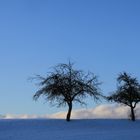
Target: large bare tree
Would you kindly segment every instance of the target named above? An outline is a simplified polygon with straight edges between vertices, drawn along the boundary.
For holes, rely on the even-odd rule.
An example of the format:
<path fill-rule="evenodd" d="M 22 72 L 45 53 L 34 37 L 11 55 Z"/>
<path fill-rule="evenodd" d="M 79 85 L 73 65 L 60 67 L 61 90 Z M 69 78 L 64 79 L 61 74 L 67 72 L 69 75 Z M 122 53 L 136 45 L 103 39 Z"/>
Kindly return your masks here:
<path fill-rule="evenodd" d="M 100 84 L 97 79 L 97 78 L 94 74 L 90 73 L 86 74 L 82 71 L 80 70 L 75 70 L 73 66 L 73 63 L 69 62 L 68 64 L 59 64 L 53 68 L 52 72 L 48 73 L 49 74 L 45 77 L 40 76 L 36 76 L 37 79 L 40 80 L 39 83 L 40 88 L 39 89 L 35 94 L 33 97 L 36 101 L 40 96 L 44 96 L 46 98 L 44 99 L 48 101 L 51 103 L 57 103 L 58 105 L 58 107 L 67 105 L 68 107 L 68 112 L 66 118 L 67 121 L 70 121 L 71 113 L 73 105 L 73 102 L 77 102 L 81 104 L 85 104 L 84 100 L 87 95 L 91 96 L 96 100 L 98 100 L 101 94 L 100 94 L 98 86 Z"/>

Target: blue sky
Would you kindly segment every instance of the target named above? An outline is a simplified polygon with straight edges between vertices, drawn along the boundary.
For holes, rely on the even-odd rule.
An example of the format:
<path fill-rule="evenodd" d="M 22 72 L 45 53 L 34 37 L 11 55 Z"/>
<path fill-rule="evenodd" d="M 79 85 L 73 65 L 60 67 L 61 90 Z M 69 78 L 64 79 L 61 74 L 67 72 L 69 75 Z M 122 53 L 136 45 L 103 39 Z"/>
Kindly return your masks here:
<path fill-rule="evenodd" d="M 35 103 L 32 99 L 33 94 L 38 89 L 35 85 L 27 80 L 28 78 L 37 74 L 44 75 L 50 70 L 49 68 L 59 63 L 66 63 L 70 59 L 75 62 L 75 67 L 87 71 L 91 71 L 99 76 L 99 80 L 103 82 L 101 86 L 102 92 L 106 95 L 116 88 L 116 80 L 117 74 L 123 71 L 127 71 L 140 79 L 140 63 L 139 59 L 140 51 L 140 4 L 139 0 L 131 1 L 133 0 L 58 0 L 20 0 L 16 1 L 6 0 L 2 0 L 0 3 L 0 96 L 1 94 L 0 103 L 0 114 L 10 113 L 17 114 L 38 114 L 53 113 L 63 109 L 52 108 L 42 100 Z M 90 100 L 88 107 L 94 106 L 94 103 Z"/>

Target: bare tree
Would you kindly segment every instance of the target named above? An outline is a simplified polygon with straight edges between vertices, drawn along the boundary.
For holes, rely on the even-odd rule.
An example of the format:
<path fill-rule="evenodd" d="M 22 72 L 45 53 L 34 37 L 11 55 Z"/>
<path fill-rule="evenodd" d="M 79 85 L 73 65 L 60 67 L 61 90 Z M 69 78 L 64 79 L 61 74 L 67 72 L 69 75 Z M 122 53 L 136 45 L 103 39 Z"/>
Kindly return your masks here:
<path fill-rule="evenodd" d="M 100 95 L 98 85 L 101 83 L 98 83 L 97 78 L 94 74 L 90 73 L 86 74 L 82 71 L 80 70 L 76 70 L 73 68 L 73 64 L 70 62 L 67 64 L 59 64 L 53 68 L 52 72 L 51 72 L 45 77 L 39 76 L 35 77 L 40 80 L 39 85 L 40 85 L 40 89 L 37 91 L 33 97 L 36 101 L 40 96 L 44 96 L 46 100 L 52 103 L 56 102 L 58 105 L 58 107 L 67 105 L 68 107 L 68 112 L 66 118 L 67 121 L 70 121 L 71 113 L 73 105 L 73 102 L 77 102 L 81 104 L 85 104 L 86 103 L 82 100 L 88 95 L 94 97 L 95 100 L 98 100 L 101 94 Z"/>
<path fill-rule="evenodd" d="M 130 107 L 131 109 L 131 120 L 134 121 L 135 121 L 135 112 L 134 110 L 138 102 L 139 104 L 140 100 L 140 85 L 137 79 L 138 78 L 134 78 L 130 76 L 130 75 L 125 72 L 121 74 L 120 74 L 117 79 L 118 83 L 118 86 L 116 91 L 110 96 L 108 98 L 109 101 L 112 101 L 123 104 Z"/>

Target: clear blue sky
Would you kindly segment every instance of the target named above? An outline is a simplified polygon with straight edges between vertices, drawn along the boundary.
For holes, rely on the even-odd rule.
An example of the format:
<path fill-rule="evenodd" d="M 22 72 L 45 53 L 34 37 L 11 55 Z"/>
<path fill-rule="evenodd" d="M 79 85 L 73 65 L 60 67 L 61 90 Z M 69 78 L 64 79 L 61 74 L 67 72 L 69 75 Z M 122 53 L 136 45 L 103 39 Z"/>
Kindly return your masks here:
<path fill-rule="evenodd" d="M 116 80 L 117 74 L 123 71 L 127 71 L 140 79 L 140 0 L 131 1 L 133 0 L 16 0 L 1 0 L 0 3 L 0 96 L 0 114 L 10 113 L 17 114 L 25 113 L 30 114 L 38 114 L 53 113 L 58 111 L 55 107 L 51 108 L 41 100 L 35 103 L 32 99 L 32 96 L 37 88 L 34 84 L 28 81 L 27 78 L 36 74 L 45 75 L 50 69 L 48 68 L 58 63 L 66 62 L 70 59 L 76 63 L 76 67 L 85 71 L 91 71 L 99 76 L 99 80 L 103 82 L 102 87 L 102 92 L 106 95 L 116 87 Z M 93 107 L 94 103 L 90 102 L 89 107 Z"/>

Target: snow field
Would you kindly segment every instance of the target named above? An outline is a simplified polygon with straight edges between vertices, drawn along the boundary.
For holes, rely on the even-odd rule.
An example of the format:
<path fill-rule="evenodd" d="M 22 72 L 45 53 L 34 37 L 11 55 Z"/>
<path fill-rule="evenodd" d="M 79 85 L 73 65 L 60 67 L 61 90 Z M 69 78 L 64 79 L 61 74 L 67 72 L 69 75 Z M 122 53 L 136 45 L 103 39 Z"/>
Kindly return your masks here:
<path fill-rule="evenodd" d="M 18 119 L 13 120 L 15 119 L 9 120 L 11 119 L 7 120 L 0 120 L 0 140 L 139 140 L 140 138 L 140 122 L 138 119 L 136 122 L 132 122 L 129 120 L 121 119 L 123 120 L 115 119 L 92 119 L 86 120 L 86 119 L 73 120 L 70 122 L 66 122 L 65 120 L 57 119 Z"/>

